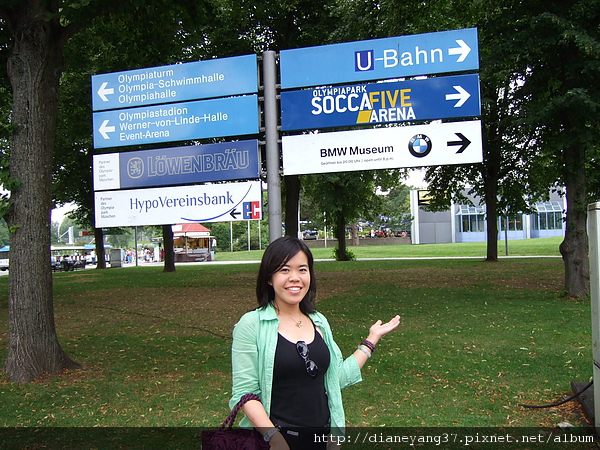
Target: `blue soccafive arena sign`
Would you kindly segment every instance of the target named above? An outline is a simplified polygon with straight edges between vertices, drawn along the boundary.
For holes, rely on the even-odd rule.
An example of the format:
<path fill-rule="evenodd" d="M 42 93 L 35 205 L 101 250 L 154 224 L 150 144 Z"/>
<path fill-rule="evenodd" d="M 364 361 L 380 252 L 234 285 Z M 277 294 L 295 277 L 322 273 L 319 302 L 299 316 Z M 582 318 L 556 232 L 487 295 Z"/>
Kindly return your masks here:
<path fill-rule="evenodd" d="M 474 116 L 480 116 L 479 76 L 475 74 L 453 76 L 341 86 L 322 87 L 304 90 L 281 92 L 281 103 L 282 127 L 283 131 L 314 129 L 344 126 L 373 125 L 384 123 L 417 121 Z"/>

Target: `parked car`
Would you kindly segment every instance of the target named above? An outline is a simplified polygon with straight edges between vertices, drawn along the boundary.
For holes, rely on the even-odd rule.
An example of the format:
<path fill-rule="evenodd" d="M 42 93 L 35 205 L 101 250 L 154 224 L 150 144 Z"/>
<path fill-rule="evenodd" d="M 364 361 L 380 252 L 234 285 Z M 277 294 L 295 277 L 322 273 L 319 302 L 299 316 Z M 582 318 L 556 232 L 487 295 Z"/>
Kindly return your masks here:
<path fill-rule="evenodd" d="M 308 240 L 314 240 L 318 239 L 318 231 L 316 230 L 305 230 L 303 233 L 303 239 Z"/>

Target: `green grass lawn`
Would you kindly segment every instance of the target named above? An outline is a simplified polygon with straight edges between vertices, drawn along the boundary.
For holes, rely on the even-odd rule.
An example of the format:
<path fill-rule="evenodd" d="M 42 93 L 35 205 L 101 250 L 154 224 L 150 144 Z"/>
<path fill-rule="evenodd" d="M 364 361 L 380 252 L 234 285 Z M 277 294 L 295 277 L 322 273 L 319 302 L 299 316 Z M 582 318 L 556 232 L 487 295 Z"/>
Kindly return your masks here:
<path fill-rule="evenodd" d="M 576 401 L 552 409 L 524 409 L 521 404 L 547 405 L 570 395 L 570 381 L 588 382 L 592 375 L 591 314 L 589 302 L 562 298 L 563 266 L 561 258 L 517 258 L 491 263 L 478 259 L 415 259 L 342 262 L 317 261 L 318 307 L 329 319 L 342 352 L 350 356 L 373 322 L 400 314 L 403 320 L 398 330 L 383 339 L 363 372 L 364 382 L 343 390 L 348 426 L 425 427 L 523 427 L 554 426 L 563 420 L 580 426 L 583 422 Z M 179 265 L 175 273 L 163 273 L 161 267 L 135 267 L 54 274 L 56 326 L 65 351 L 83 368 L 23 386 L 9 382 L 5 375 L 0 376 L 0 426 L 5 427 L 95 426 L 106 427 L 216 427 L 227 415 L 231 384 L 230 363 L 231 329 L 239 317 L 254 306 L 255 263 L 225 265 L 209 264 Z M 5 359 L 7 344 L 7 277 L 0 277 L 0 361 Z M 389 249 L 378 247 L 387 257 L 417 256 L 412 247 L 430 256 L 442 256 L 441 246 L 402 246 Z M 474 244 L 456 244 L 450 256 L 484 256 Z M 558 255 L 556 239 L 538 247 L 539 254 Z M 518 252 L 530 253 L 533 244 L 529 242 Z"/>
<path fill-rule="evenodd" d="M 440 257 L 463 257 L 486 258 L 486 242 L 475 242 L 471 243 L 439 244 L 404 245 L 390 246 L 385 245 L 348 247 L 358 258 L 410 258 L 427 257 L 431 258 Z M 563 239 L 562 237 L 546 238 L 509 241 L 508 256 L 560 256 L 559 246 Z M 251 261 L 260 260 L 263 250 L 248 250 L 235 252 L 217 252 L 216 261 Z M 315 259 L 333 259 L 333 248 L 318 248 L 312 250 Z M 506 257 L 506 247 L 503 241 L 498 241 L 498 257 Z M 330 242 L 330 247 L 334 244 Z"/>

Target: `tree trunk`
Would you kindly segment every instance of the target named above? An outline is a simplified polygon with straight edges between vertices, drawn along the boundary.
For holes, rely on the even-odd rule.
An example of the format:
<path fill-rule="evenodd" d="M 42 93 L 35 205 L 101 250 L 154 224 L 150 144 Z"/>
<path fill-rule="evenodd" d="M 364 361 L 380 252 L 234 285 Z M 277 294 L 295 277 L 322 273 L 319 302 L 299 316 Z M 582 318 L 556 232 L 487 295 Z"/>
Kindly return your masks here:
<path fill-rule="evenodd" d="M 486 233 L 487 237 L 487 244 L 486 261 L 493 262 L 498 262 L 498 218 L 497 203 L 498 181 L 486 180 L 484 188 L 485 193 L 486 215 L 486 219 L 487 229 Z"/>
<path fill-rule="evenodd" d="M 94 228 L 94 232 L 97 264 L 96 268 L 101 269 L 106 269 L 106 257 L 104 243 L 104 237 L 102 228 Z"/>
<path fill-rule="evenodd" d="M 498 193 L 502 155 L 502 147 L 503 131 L 499 128 L 501 120 L 500 111 L 498 100 L 495 102 L 490 102 L 490 117 L 496 118 L 495 123 L 488 124 L 483 130 L 487 135 L 485 140 L 483 176 L 484 186 L 484 199 L 486 206 L 487 242 L 486 261 L 493 262 L 498 262 Z M 483 83 L 484 88 L 490 96 L 490 98 L 498 98 L 496 88 Z"/>
<path fill-rule="evenodd" d="M 174 257 L 174 239 L 171 225 L 162 225 L 163 236 L 164 256 L 164 267 L 163 272 L 176 272 Z"/>
<path fill-rule="evenodd" d="M 360 244 L 358 232 L 358 225 L 357 223 L 353 223 L 352 225 L 351 223 L 351 233 L 352 245 L 356 247 L 358 247 Z"/>
<path fill-rule="evenodd" d="M 298 224 L 299 216 L 300 186 L 300 179 L 298 175 L 289 175 L 284 177 L 285 183 L 285 236 L 299 237 L 299 232 Z"/>
<path fill-rule="evenodd" d="M 563 152 L 563 156 L 565 171 L 565 181 L 567 204 L 567 216 L 565 237 L 559 248 L 564 262 L 565 272 L 565 288 L 568 296 L 576 298 L 585 298 L 589 296 L 590 288 L 590 280 L 588 250 L 587 218 L 585 160 L 585 152 L 579 145 L 566 148 Z"/>
<path fill-rule="evenodd" d="M 337 261 L 349 261 L 350 259 L 347 254 L 346 237 L 346 232 L 345 215 L 341 212 L 338 211 L 336 214 L 336 229 L 335 231 L 338 242 L 337 257 Z"/>
<path fill-rule="evenodd" d="M 11 19 L 10 25 L 14 36 L 14 47 L 8 62 L 8 73 L 13 92 L 13 111 L 11 121 L 14 127 L 10 158 L 10 176 L 22 184 L 11 192 L 12 209 L 6 219 L 14 232 L 11 237 L 11 245 L 8 304 L 9 326 L 7 359 L 4 367 L 10 380 L 23 384 L 37 380 L 45 374 L 60 374 L 64 369 L 78 366 L 63 351 L 58 341 L 55 328 L 50 260 L 51 233 L 50 224 L 53 149 L 58 109 L 58 90 L 64 41 L 59 37 L 60 27 L 54 20 L 46 20 L 40 7 L 29 1 Z"/>

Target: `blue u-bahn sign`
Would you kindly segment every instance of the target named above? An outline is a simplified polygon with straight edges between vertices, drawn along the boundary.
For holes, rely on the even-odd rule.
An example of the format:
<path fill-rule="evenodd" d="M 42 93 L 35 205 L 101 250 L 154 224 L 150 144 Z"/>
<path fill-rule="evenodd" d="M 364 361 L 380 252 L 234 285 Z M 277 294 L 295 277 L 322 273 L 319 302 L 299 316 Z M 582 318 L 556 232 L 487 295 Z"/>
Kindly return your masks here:
<path fill-rule="evenodd" d="M 285 89 L 406 77 L 477 70 L 479 66 L 477 28 L 465 29 L 379 39 L 286 50 L 280 52 L 281 88 Z"/>
<path fill-rule="evenodd" d="M 103 74 L 92 76 L 92 104 L 95 111 L 159 104 L 254 93 L 258 93 L 257 55 L 245 55 L 236 57 L 207 60 Z"/>
<path fill-rule="evenodd" d="M 323 87 L 305 90 L 287 91 L 281 93 L 281 105 L 282 127 L 283 131 L 314 129 L 333 127 L 367 125 L 396 122 L 405 122 L 475 116 L 480 116 L 479 76 L 475 74 L 454 76 L 352 85 Z"/>

